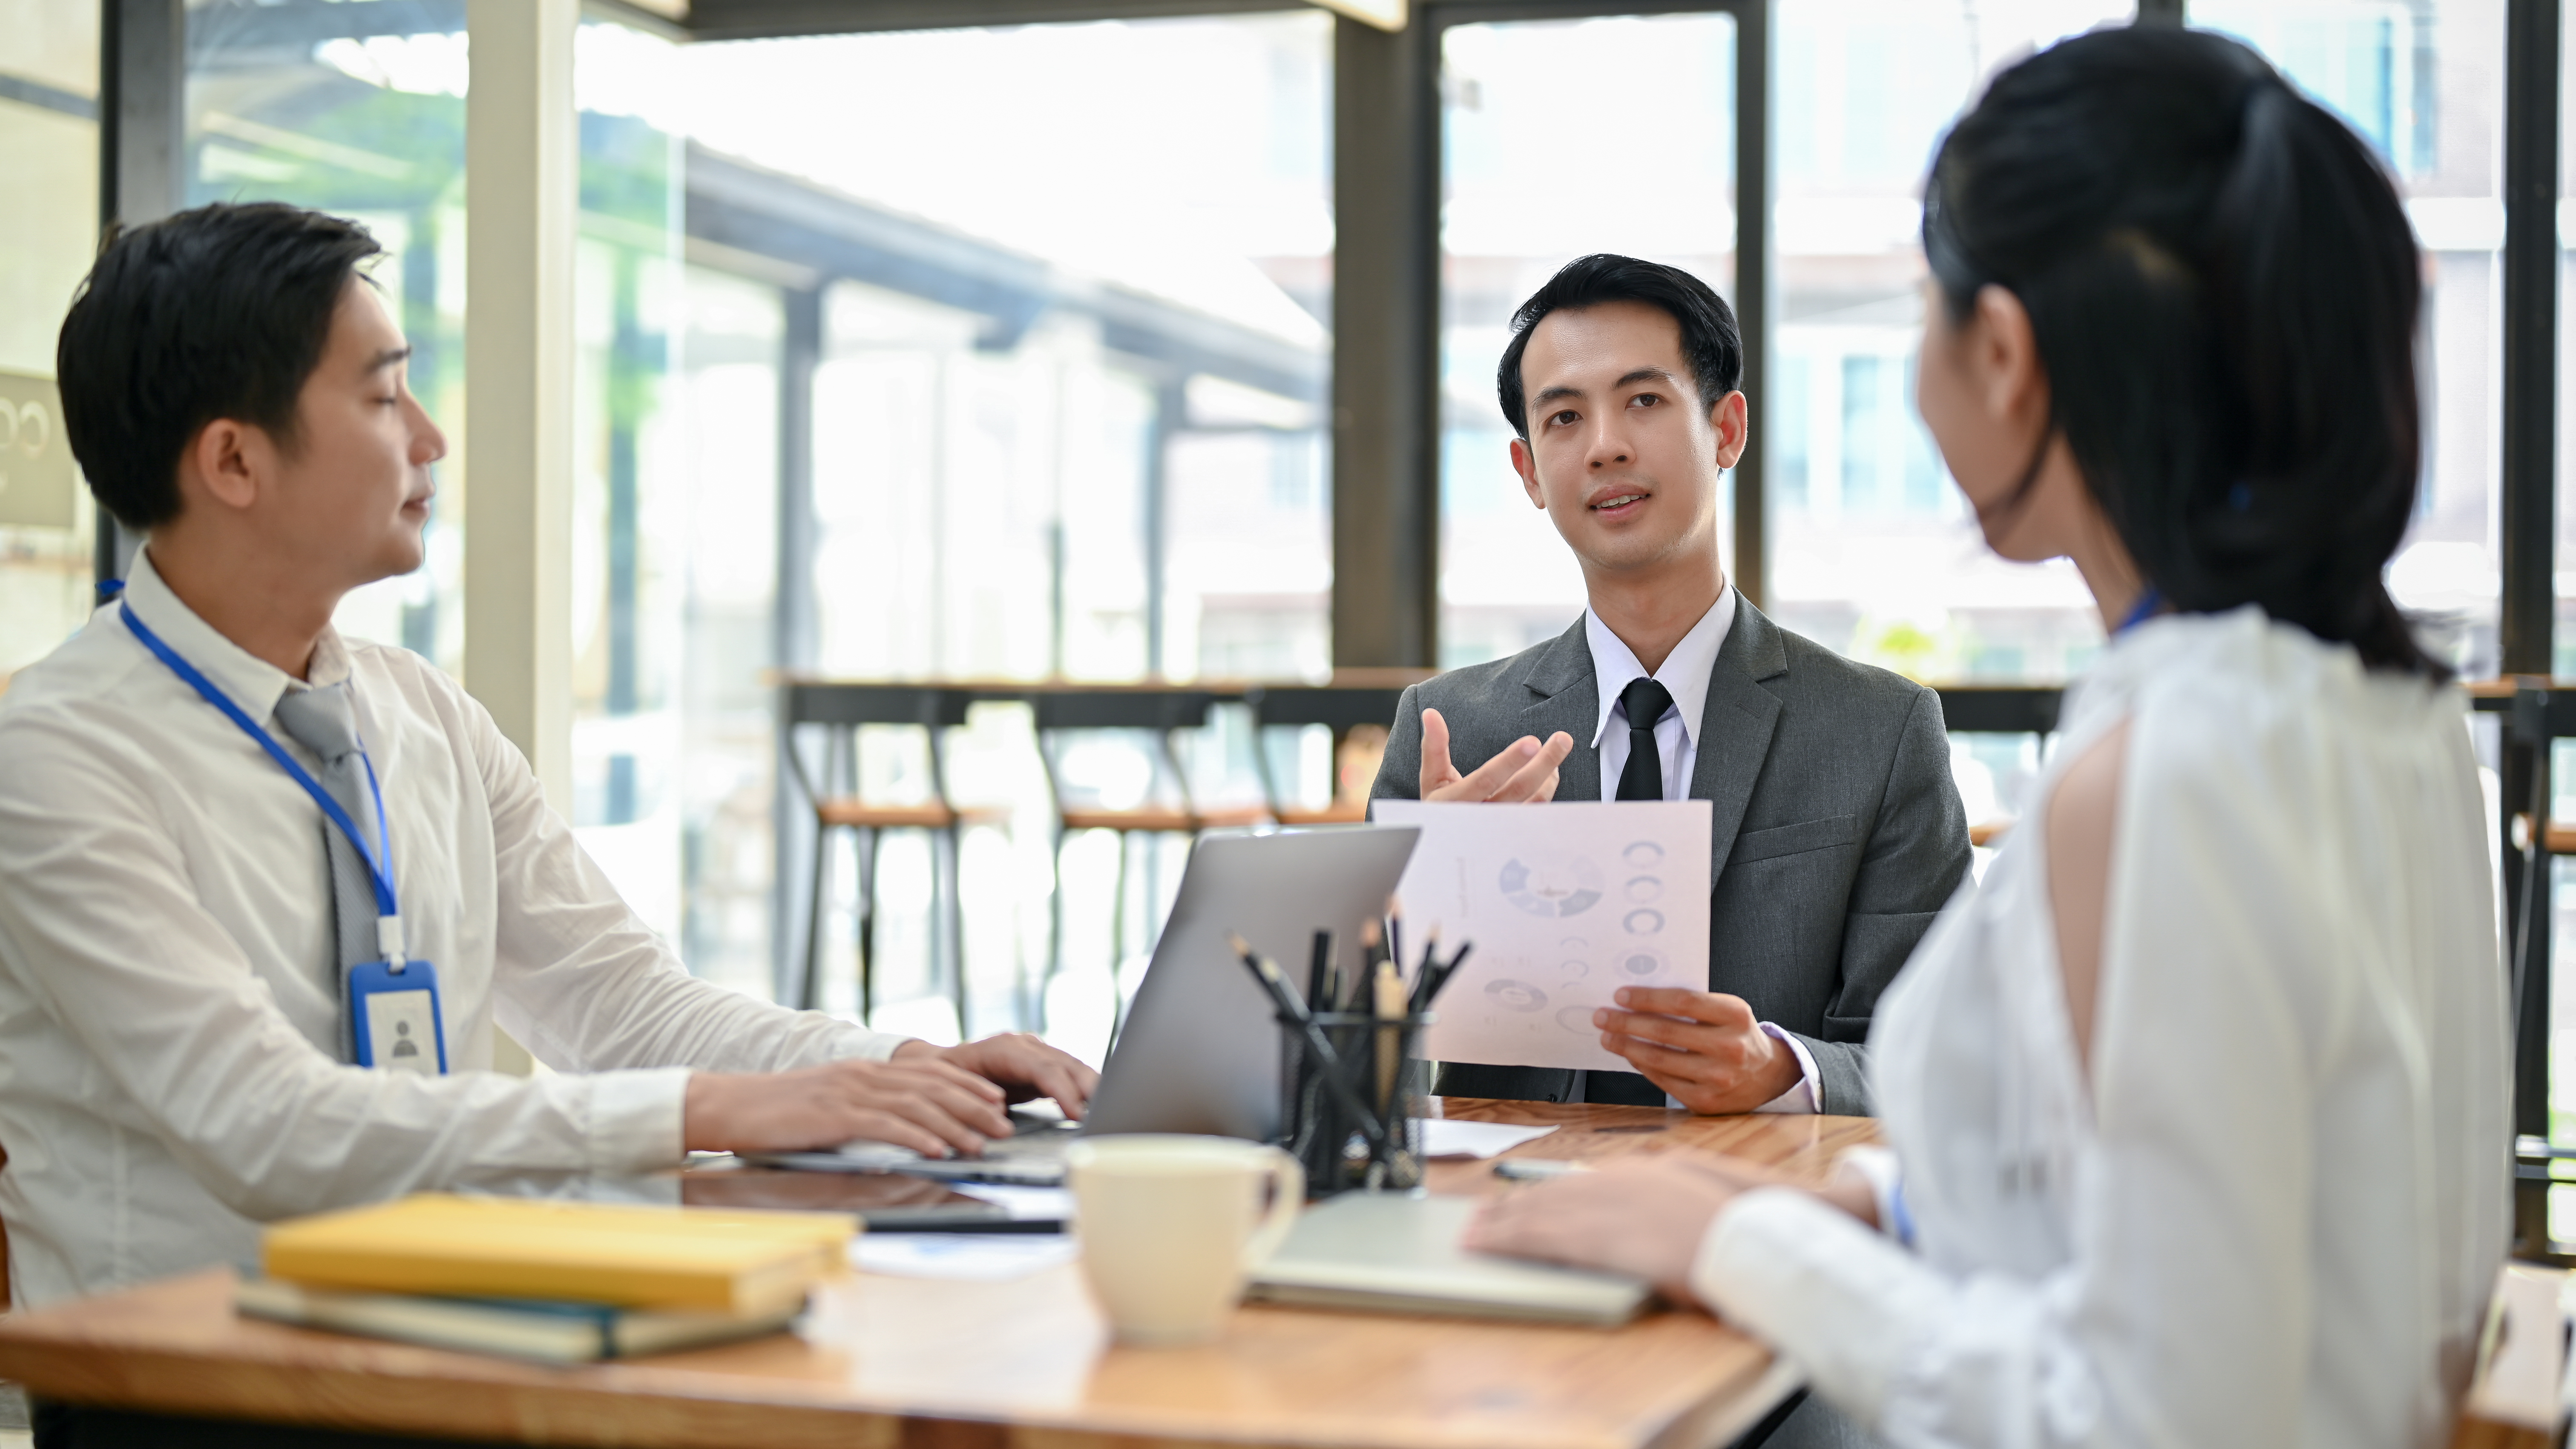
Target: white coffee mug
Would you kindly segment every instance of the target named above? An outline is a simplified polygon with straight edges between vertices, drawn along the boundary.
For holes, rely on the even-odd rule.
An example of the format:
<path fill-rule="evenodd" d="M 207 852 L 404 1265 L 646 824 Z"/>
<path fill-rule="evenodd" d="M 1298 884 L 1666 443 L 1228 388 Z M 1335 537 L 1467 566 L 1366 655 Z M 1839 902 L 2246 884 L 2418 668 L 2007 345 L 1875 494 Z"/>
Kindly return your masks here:
<path fill-rule="evenodd" d="M 1157 1346 L 1205 1342 L 1219 1335 L 1249 1273 L 1279 1248 L 1303 1203 L 1305 1177 L 1296 1159 L 1275 1147 L 1219 1137 L 1135 1133 L 1084 1139 L 1068 1148 L 1068 1168 L 1084 1275 L 1120 1341 Z"/>

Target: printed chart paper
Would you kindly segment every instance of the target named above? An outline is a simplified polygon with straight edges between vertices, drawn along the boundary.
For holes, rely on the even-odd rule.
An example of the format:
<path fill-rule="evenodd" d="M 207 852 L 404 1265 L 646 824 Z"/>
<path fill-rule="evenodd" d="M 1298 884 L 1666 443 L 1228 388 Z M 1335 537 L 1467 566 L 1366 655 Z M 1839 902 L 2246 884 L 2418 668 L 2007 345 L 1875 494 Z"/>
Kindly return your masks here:
<path fill-rule="evenodd" d="M 1450 1062 L 1627 1071 L 1629 1063 L 1602 1048 L 1590 1014 L 1627 985 L 1707 988 L 1712 815 L 1709 801 L 1556 803 L 1530 806 L 1379 800 L 1371 817 L 1378 823 L 1419 826 L 1420 840 L 1399 886 L 1406 950 L 1412 957 L 1435 926 L 1446 950 L 1465 940 L 1475 948 L 1437 1003 L 1421 1049 L 1426 1057 Z"/>

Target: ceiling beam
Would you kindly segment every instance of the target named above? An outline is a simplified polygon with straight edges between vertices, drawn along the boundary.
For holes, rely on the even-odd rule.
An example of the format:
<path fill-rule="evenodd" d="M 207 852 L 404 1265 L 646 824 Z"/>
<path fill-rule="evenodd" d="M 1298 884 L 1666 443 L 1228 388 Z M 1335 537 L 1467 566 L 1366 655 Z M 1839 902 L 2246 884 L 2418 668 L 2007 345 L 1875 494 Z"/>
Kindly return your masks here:
<path fill-rule="evenodd" d="M 1304 8 L 1295 0 L 692 0 L 686 26 L 697 39 L 719 40 L 1125 19 L 1163 18 Z"/>

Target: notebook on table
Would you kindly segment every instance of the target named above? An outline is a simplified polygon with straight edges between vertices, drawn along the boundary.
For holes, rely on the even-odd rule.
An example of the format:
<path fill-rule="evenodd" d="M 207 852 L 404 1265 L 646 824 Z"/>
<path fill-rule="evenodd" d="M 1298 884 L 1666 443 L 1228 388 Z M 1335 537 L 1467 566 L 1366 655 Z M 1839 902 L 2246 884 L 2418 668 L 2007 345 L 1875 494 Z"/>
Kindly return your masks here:
<path fill-rule="evenodd" d="M 1638 1279 L 1471 1253 L 1460 1245 L 1462 1236 L 1480 1204 L 1479 1198 L 1352 1192 L 1307 1208 L 1278 1252 L 1252 1276 L 1250 1297 L 1277 1303 L 1448 1316 L 1488 1317 L 1612 1327 L 1632 1319 L 1651 1297 L 1650 1287 Z"/>

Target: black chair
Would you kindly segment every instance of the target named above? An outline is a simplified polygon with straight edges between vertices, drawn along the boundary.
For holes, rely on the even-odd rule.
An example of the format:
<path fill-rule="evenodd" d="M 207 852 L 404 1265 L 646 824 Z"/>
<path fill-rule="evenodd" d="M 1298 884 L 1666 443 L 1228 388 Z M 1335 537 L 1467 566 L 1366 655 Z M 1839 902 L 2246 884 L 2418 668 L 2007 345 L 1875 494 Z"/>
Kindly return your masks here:
<path fill-rule="evenodd" d="M 1117 835 L 1119 860 L 1112 914 L 1112 991 L 1118 963 L 1126 958 L 1125 903 L 1130 871 L 1130 840 L 1137 835 L 1171 834 L 1192 835 L 1209 828 L 1260 823 L 1268 814 L 1261 806 L 1207 810 L 1196 804 L 1175 743 L 1179 730 L 1204 727 L 1214 696 L 1208 691 L 1177 687 L 1141 686 L 1043 690 L 1028 695 L 1039 747 L 1057 817 L 1058 832 L 1054 845 L 1055 888 L 1051 895 L 1049 959 L 1038 989 L 1035 1015 L 1042 1023 L 1046 990 L 1062 969 L 1064 944 L 1062 854 L 1066 838 L 1079 830 L 1105 830 Z M 1079 731 L 1141 732 L 1150 735 L 1153 781 L 1146 803 L 1128 807 L 1106 807 L 1078 802 L 1068 797 L 1059 752 L 1064 735 Z M 1122 1022 L 1125 1002 L 1121 994 L 1113 1006 L 1112 1047 Z"/>
<path fill-rule="evenodd" d="M 1402 695 L 1402 687 L 1282 684 L 1252 686 L 1243 696 L 1255 715 L 1255 755 L 1272 818 L 1284 826 L 1363 822 L 1367 819 L 1368 799 L 1365 784 L 1355 793 L 1344 788 L 1341 757 L 1355 730 L 1374 729 L 1382 736 L 1394 717 Z M 1335 785 L 1333 801 L 1320 808 L 1292 803 L 1280 786 L 1268 745 L 1268 731 L 1273 728 L 1300 728 L 1314 725 L 1330 727 L 1334 737 Z"/>
<path fill-rule="evenodd" d="M 960 810 L 948 796 L 944 732 L 964 724 L 973 697 L 968 691 L 934 686 L 795 683 L 786 686 L 782 717 L 789 766 L 815 815 L 816 834 L 807 946 L 802 977 L 792 995 L 796 1005 L 809 1010 L 818 1004 L 833 832 L 851 830 L 859 852 L 860 902 L 857 926 L 861 1019 L 873 1014 L 876 955 L 876 883 L 880 838 L 888 830 L 922 830 L 933 838 L 932 967 L 938 972 L 943 954 L 961 1036 L 972 1036 L 958 873 L 960 832 L 967 824 L 1001 821 L 1001 810 Z M 859 727 L 865 725 L 914 726 L 926 734 L 931 774 L 931 798 L 913 803 L 877 803 L 860 797 Z M 809 771 L 798 737 L 802 727 L 819 727 L 824 735 L 820 771 Z"/>

